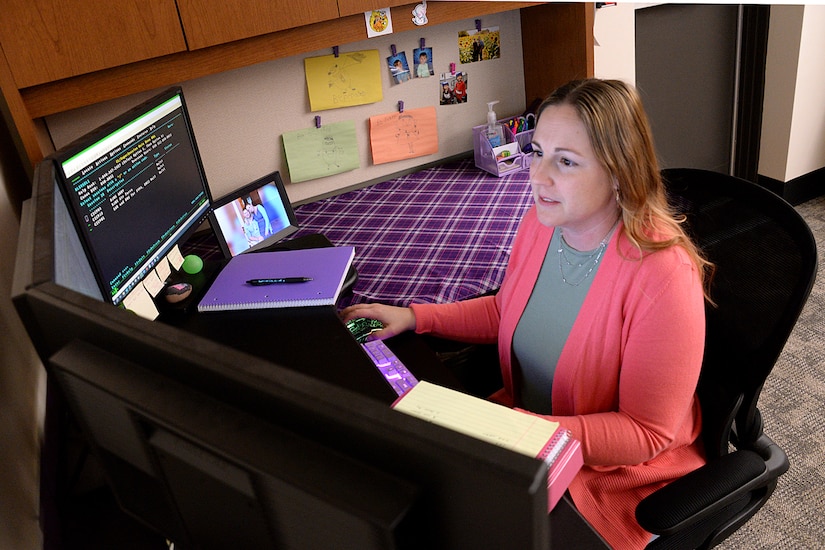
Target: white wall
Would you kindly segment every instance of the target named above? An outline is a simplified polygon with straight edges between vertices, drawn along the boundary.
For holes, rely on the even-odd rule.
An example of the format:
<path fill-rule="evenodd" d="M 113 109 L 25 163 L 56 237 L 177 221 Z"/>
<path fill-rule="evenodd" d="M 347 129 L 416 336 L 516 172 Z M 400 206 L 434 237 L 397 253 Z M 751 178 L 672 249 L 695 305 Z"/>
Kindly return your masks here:
<path fill-rule="evenodd" d="M 413 51 L 424 37 L 427 47 L 432 47 L 436 76 L 392 86 L 388 71 L 382 69 L 383 101 L 374 104 L 310 113 L 303 66 L 304 58 L 332 54 L 330 49 L 260 64 L 182 83 L 213 197 L 219 197 L 276 169 L 282 172 L 291 201 L 295 202 L 394 174 L 427 163 L 472 150 L 472 127 L 486 123 L 487 101 L 500 100 L 495 110 L 500 117 L 521 113 L 525 107 L 520 19 L 519 10 L 481 17 L 482 27 L 498 26 L 501 34 L 501 58 L 462 65 L 458 59 L 457 32 L 475 28 L 475 19 L 424 27 L 343 46 L 340 51 L 377 49 L 382 61 L 391 54 L 390 47 L 394 43 L 398 51 L 405 51 L 412 70 Z M 322 116 L 322 123 L 355 120 L 362 168 L 340 175 L 294 184 L 290 184 L 280 136 L 283 132 L 313 127 L 315 114 Z M 438 116 L 439 150 L 437 154 L 388 164 L 372 165 L 367 122 L 370 116 L 396 111 L 399 99 L 403 101 L 407 110 L 435 104 Z M 60 147 L 152 94 L 147 93 L 49 117 L 47 123 L 55 145 Z M 467 104 L 438 106 L 439 87 L 438 74 L 449 71 L 450 62 L 455 62 L 457 71 L 469 71 Z"/>
<path fill-rule="evenodd" d="M 825 64 L 822 60 L 822 53 L 825 49 L 825 5 L 773 5 L 771 11 L 760 161 L 758 173 L 784 183 L 825 166 Z"/>
<path fill-rule="evenodd" d="M 594 76 L 598 78 L 618 79 L 632 84 L 636 83 L 635 60 L 635 10 L 648 5 L 629 2 L 621 2 L 613 6 L 606 7 L 596 10 L 594 24 L 594 37 L 595 41 L 594 56 Z"/>
<path fill-rule="evenodd" d="M 788 148 L 789 152 L 784 182 L 806 174 L 825 166 L 825 61 L 822 56 L 825 51 L 825 5 L 805 5 L 802 26 L 791 131 Z"/>
<path fill-rule="evenodd" d="M 769 30 L 764 102 L 759 165 L 758 173 L 781 182 L 786 181 L 787 167 L 796 83 L 804 6 L 783 6 L 771 6 Z"/>

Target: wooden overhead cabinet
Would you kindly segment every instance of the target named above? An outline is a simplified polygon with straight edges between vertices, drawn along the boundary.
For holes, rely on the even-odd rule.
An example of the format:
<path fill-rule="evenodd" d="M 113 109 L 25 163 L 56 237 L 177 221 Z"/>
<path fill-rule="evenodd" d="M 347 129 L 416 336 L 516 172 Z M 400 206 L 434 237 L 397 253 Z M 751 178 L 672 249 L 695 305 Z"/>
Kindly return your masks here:
<path fill-rule="evenodd" d="M 338 0 L 277 0 L 265 2 L 257 0 L 177 0 L 181 19 L 190 50 L 194 50 L 287 29 L 294 28 L 334 19 L 339 17 Z"/>
<path fill-rule="evenodd" d="M 187 50 L 186 44 L 174 0 L 120 0 L 116 2 L 102 2 L 98 0 L 73 0 L 69 2 L 42 0 L 5 0 L 0 18 L 0 43 L 17 87 L 23 88 Z"/>

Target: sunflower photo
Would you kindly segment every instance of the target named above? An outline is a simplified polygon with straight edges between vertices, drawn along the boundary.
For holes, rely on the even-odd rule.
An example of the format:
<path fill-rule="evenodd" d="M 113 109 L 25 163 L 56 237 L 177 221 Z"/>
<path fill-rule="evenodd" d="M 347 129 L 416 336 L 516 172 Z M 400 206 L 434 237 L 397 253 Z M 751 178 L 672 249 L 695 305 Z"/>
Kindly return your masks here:
<path fill-rule="evenodd" d="M 458 32 L 459 61 L 463 64 L 500 58 L 500 36 L 499 27 L 492 27 L 479 30 L 473 29 Z"/>

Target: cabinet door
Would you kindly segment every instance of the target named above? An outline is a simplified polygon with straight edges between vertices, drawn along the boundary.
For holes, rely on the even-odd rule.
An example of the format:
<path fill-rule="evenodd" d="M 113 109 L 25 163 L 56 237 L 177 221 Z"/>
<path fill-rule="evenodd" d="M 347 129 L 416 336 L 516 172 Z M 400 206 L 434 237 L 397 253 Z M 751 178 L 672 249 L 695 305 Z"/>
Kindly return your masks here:
<path fill-rule="evenodd" d="M 414 8 L 415 0 L 337 0 L 339 10 L 341 17 L 365 12 L 380 8 L 393 7 L 409 4 Z"/>
<path fill-rule="evenodd" d="M 120 0 L 116 2 L 104 0 L 4 0 L 0 22 L 0 43 L 8 61 L 17 86 L 21 88 L 186 50 L 186 46 L 174 0 Z"/>
<path fill-rule="evenodd" d="M 337 18 L 339 14 L 337 0 L 277 0 L 266 2 L 259 0 L 177 0 L 190 51 L 242 39 Z"/>

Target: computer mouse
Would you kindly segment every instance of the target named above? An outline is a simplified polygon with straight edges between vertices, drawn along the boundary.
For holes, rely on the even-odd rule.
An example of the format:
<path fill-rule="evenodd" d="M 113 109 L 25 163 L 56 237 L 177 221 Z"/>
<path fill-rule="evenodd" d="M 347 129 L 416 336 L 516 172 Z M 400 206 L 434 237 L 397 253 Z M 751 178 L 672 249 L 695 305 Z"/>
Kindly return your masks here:
<path fill-rule="evenodd" d="M 191 294 L 192 286 L 188 283 L 174 283 L 166 286 L 163 291 L 164 297 L 168 303 L 177 303 L 183 301 Z"/>
<path fill-rule="evenodd" d="M 353 335 L 358 342 L 362 343 L 366 342 L 369 335 L 382 329 L 384 325 L 379 320 L 364 318 L 357 318 L 349 320 L 346 324 L 347 328 Z"/>

